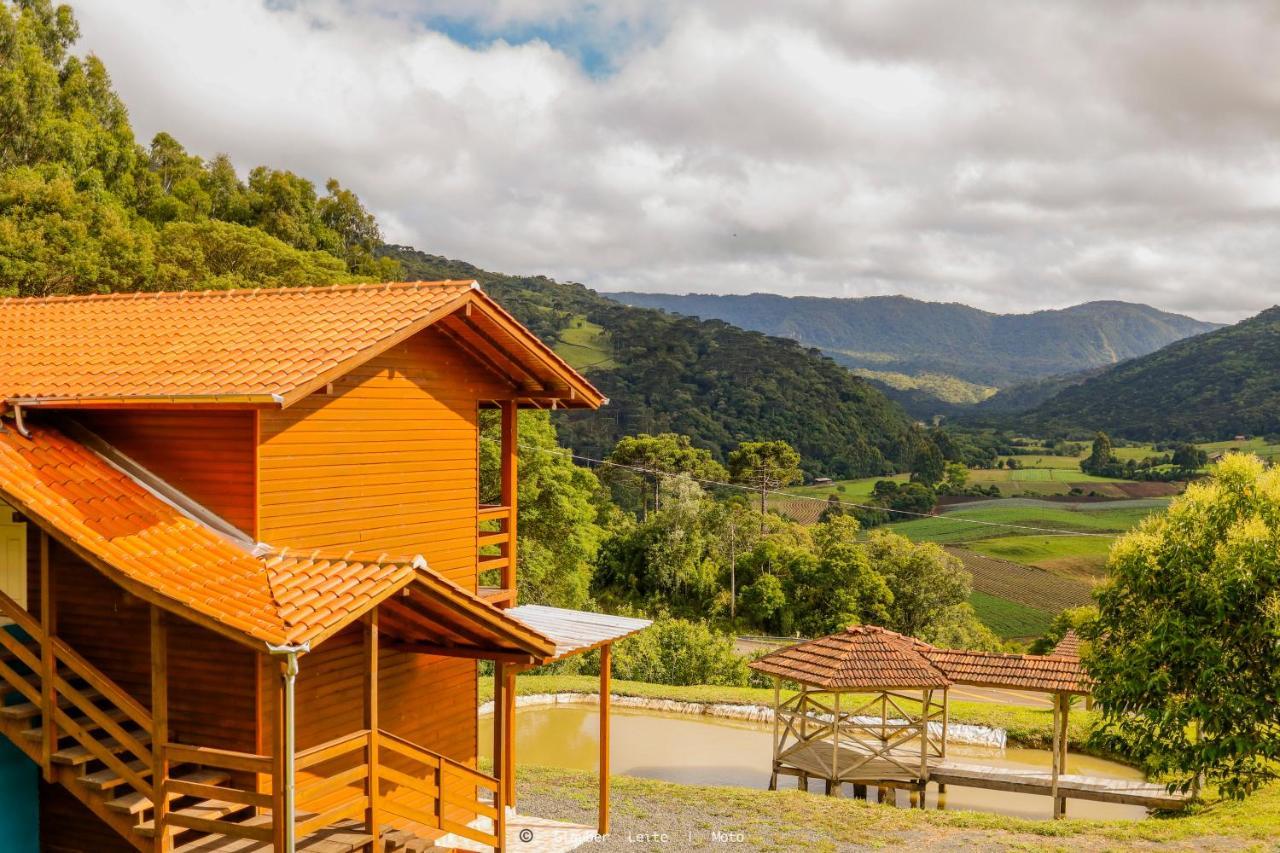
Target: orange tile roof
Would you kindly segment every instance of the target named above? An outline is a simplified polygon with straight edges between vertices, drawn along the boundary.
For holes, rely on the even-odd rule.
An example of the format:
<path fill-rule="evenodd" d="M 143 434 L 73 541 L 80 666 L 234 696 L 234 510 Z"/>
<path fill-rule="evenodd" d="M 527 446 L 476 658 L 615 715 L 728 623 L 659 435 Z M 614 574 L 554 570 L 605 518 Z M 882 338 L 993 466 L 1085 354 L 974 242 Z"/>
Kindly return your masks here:
<path fill-rule="evenodd" d="M 928 652 L 929 657 L 955 684 L 1051 692 L 1088 694 L 1091 683 L 1078 658 L 1064 656 L 1008 654 L 960 650 L 934 649 Z"/>
<path fill-rule="evenodd" d="M 838 690 L 943 688 L 950 684 L 947 676 L 922 653 L 928 646 L 915 639 L 880 627 L 867 625 L 851 627 L 837 633 L 801 643 L 770 653 L 749 664 L 755 670 L 812 686 Z"/>
<path fill-rule="evenodd" d="M 536 653 L 555 648 L 552 642 L 421 566 L 409 562 L 361 561 L 284 552 L 256 553 L 195 518 L 83 444 L 52 427 L 31 424 L 27 439 L 11 428 L 0 428 L 0 497 L 128 590 L 242 641 L 287 645 L 320 641 L 383 600 L 418 580 L 427 594 L 444 587 L 452 596 L 466 596 L 494 622 L 506 620 L 511 633 L 525 639 Z"/>
<path fill-rule="evenodd" d="M 1054 692 L 1089 693 L 1090 682 L 1078 658 L 1065 655 L 1022 655 L 936 648 L 920 640 L 875 626 L 853 626 L 839 633 L 799 643 L 769 654 L 749 664 L 753 669 L 808 685 L 838 690 L 943 687 L 954 684 Z"/>
<path fill-rule="evenodd" d="M 1079 659 L 1080 644 L 1080 640 L 1074 629 L 1069 629 L 1055 646 L 1051 653 L 1052 656 L 1063 657 L 1067 657 Z"/>
<path fill-rule="evenodd" d="M 440 281 L 320 287 L 118 294 L 64 297 L 0 299 L 0 400 L 28 400 L 62 404 L 110 401 L 230 402 L 287 405 L 415 332 L 472 303 L 516 334 L 512 340 L 580 392 L 574 404 L 599 405 L 604 398 L 581 376 L 480 291 L 473 281 Z"/>

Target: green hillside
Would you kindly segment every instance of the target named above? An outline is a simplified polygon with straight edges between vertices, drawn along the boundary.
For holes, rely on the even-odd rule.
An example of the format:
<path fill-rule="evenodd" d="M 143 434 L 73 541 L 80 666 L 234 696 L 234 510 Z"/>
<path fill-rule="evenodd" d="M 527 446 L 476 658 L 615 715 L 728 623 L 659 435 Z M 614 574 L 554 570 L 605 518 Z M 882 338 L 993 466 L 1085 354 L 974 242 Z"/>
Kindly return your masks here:
<path fill-rule="evenodd" d="M 787 297 L 762 293 L 747 295 L 670 294 L 625 293 L 608 294 L 625 303 L 701 317 L 721 319 L 739 326 L 789 338 L 824 350 L 839 362 L 858 369 L 920 377 L 931 374 L 950 376 L 972 385 L 1002 387 L 1049 376 L 1079 372 L 1153 352 L 1174 341 L 1212 330 L 1218 326 L 1142 305 L 1113 301 L 1087 303 L 1064 309 L 1021 314 L 995 314 L 959 304 L 926 302 L 899 296 L 856 298 Z"/>
<path fill-rule="evenodd" d="M 1273 307 L 1241 323 L 1171 345 L 1155 353 L 1129 361 L 1064 390 L 1024 416 L 1020 422 L 1040 434 L 1068 432 L 1086 434 L 1099 428 L 1117 436 L 1138 440 L 1175 439 L 1218 441 L 1238 434 L 1263 435 L 1280 431 L 1280 307 Z"/>
<path fill-rule="evenodd" d="M 562 414 L 561 436 L 579 451 L 598 458 L 607 453 L 621 436 L 641 432 L 679 432 L 722 459 L 742 439 L 784 439 L 801 451 L 804 469 L 812 475 L 853 476 L 882 473 L 904 464 L 915 427 L 902 410 L 864 380 L 853 375 L 828 358 L 793 341 L 747 331 L 719 321 L 702 321 L 623 305 L 576 284 L 490 272 L 468 264 L 398 246 L 384 246 L 379 254 L 397 260 L 409 278 L 474 278 L 545 341 L 582 369 L 612 401 L 601 412 Z"/>

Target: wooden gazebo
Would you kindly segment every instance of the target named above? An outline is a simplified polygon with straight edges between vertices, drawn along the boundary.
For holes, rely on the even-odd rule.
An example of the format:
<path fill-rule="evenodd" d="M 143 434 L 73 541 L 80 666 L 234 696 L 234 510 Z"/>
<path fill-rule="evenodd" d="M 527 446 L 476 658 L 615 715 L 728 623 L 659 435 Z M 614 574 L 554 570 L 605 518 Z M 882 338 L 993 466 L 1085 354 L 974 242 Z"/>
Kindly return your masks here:
<path fill-rule="evenodd" d="M 1007 654 L 938 648 L 917 639 L 874 626 L 853 626 L 840 632 L 775 651 L 749 664 L 753 669 L 775 677 L 774 745 L 770 789 L 776 788 L 779 775 L 797 776 L 802 789 L 813 776 L 825 781 L 827 794 L 840 797 L 843 784 L 853 783 L 855 795 L 864 795 L 866 786 L 904 788 L 919 794 L 917 802 L 923 807 L 925 786 L 933 780 L 942 792 L 948 784 L 1051 796 L 1054 818 L 1063 816 L 1067 797 L 1168 809 L 1183 807 L 1185 798 L 1149 782 L 1067 775 L 1067 720 L 1072 697 L 1089 695 L 1090 682 L 1080 662 L 1077 637 L 1070 633 L 1050 655 Z M 1009 769 L 947 760 L 948 689 L 952 684 L 1047 693 L 1053 699 L 1051 771 Z M 783 680 L 799 685 L 799 692 L 783 700 L 781 690 Z"/>
<path fill-rule="evenodd" d="M 928 781 L 930 763 L 944 758 L 946 749 L 947 690 L 952 681 L 925 656 L 926 644 L 877 626 L 853 626 L 841 632 L 779 650 L 750 664 L 755 670 L 775 676 L 774 753 L 770 789 L 776 789 L 779 775 L 797 775 L 802 788 L 812 776 L 824 780 L 827 793 L 839 797 L 843 783 L 886 785 L 921 790 Z M 800 686 L 799 692 L 783 701 L 779 692 L 783 678 Z"/>

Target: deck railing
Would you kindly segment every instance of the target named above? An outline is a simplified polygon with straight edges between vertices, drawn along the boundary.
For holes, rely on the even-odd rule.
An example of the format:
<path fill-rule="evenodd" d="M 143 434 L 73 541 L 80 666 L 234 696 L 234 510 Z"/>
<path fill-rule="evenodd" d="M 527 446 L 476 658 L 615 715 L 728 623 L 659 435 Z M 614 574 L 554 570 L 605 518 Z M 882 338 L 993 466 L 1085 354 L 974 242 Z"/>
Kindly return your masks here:
<path fill-rule="evenodd" d="M 516 584 L 516 552 L 517 546 L 513 512 L 511 506 L 492 504 L 484 504 L 479 507 L 477 515 L 479 556 L 477 569 L 481 573 L 496 570 L 499 574 L 498 586 L 490 591 L 486 596 L 500 606 L 514 603 Z"/>
<path fill-rule="evenodd" d="M 163 814 L 156 829 L 158 834 L 171 827 L 179 827 L 267 843 L 273 840 L 272 822 L 268 814 L 273 804 L 272 794 L 258 791 L 256 786 L 226 784 L 208 785 L 164 777 L 160 782 L 160 788 L 166 796 L 189 796 L 231 804 L 224 815 L 197 816 L 171 812 Z M 273 771 L 273 760 L 271 756 L 166 742 L 164 749 L 166 761 L 171 764 L 188 764 L 227 772 L 234 778 L 270 777 Z M 245 813 L 252 808 L 256 812 L 246 820 Z"/>

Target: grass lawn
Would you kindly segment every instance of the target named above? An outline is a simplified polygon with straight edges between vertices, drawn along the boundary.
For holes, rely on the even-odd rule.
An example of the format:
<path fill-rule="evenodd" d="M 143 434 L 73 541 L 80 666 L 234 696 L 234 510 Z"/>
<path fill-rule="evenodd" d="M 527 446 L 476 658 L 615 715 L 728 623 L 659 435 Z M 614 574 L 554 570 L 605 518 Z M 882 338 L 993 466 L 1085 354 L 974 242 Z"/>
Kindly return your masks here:
<path fill-rule="evenodd" d="M 730 787 L 697 786 L 619 776 L 611 782 L 611 835 L 587 846 L 593 850 L 705 850 L 729 848 L 746 851 L 838 851 L 871 849 L 952 850 L 1274 850 L 1280 839 L 1280 784 L 1272 785 L 1242 803 L 1209 802 L 1183 815 L 1136 821 L 1059 820 L 1036 821 L 978 812 L 903 809 L 791 790 L 772 792 Z M 598 781 L 590 772 L 521 767 L 518 776 L 519 809 L 525 813 L 595 825 Z M 712 831 L 743 833 L 742 842 L 729 844 L 712 838 Z M 667 841 L 640 837 L 644 833 L 668 833 Z"/>
<path fill-rule="evenodd" d="M 1048 630 L 1053 614 L 1024 604 L 974 590 L 971 594 L 969 600 L 980 620 L 1004 639 L 1023 639 L 1040 637 Z"/>
<path fill-rule="evenodd" d="M 899 474 L 890 476 L 874 477 L 836 481 L 830 484 L 799 486 L 789 486 L 782 491 L 791 494 L 825 498 L 832 494 L 836 494 L 839 498 L 852 500 L 870 497 L 875 483 L 881 480 L 892 480 L 903 484 L 909 480 L 909 474 Z"/>

